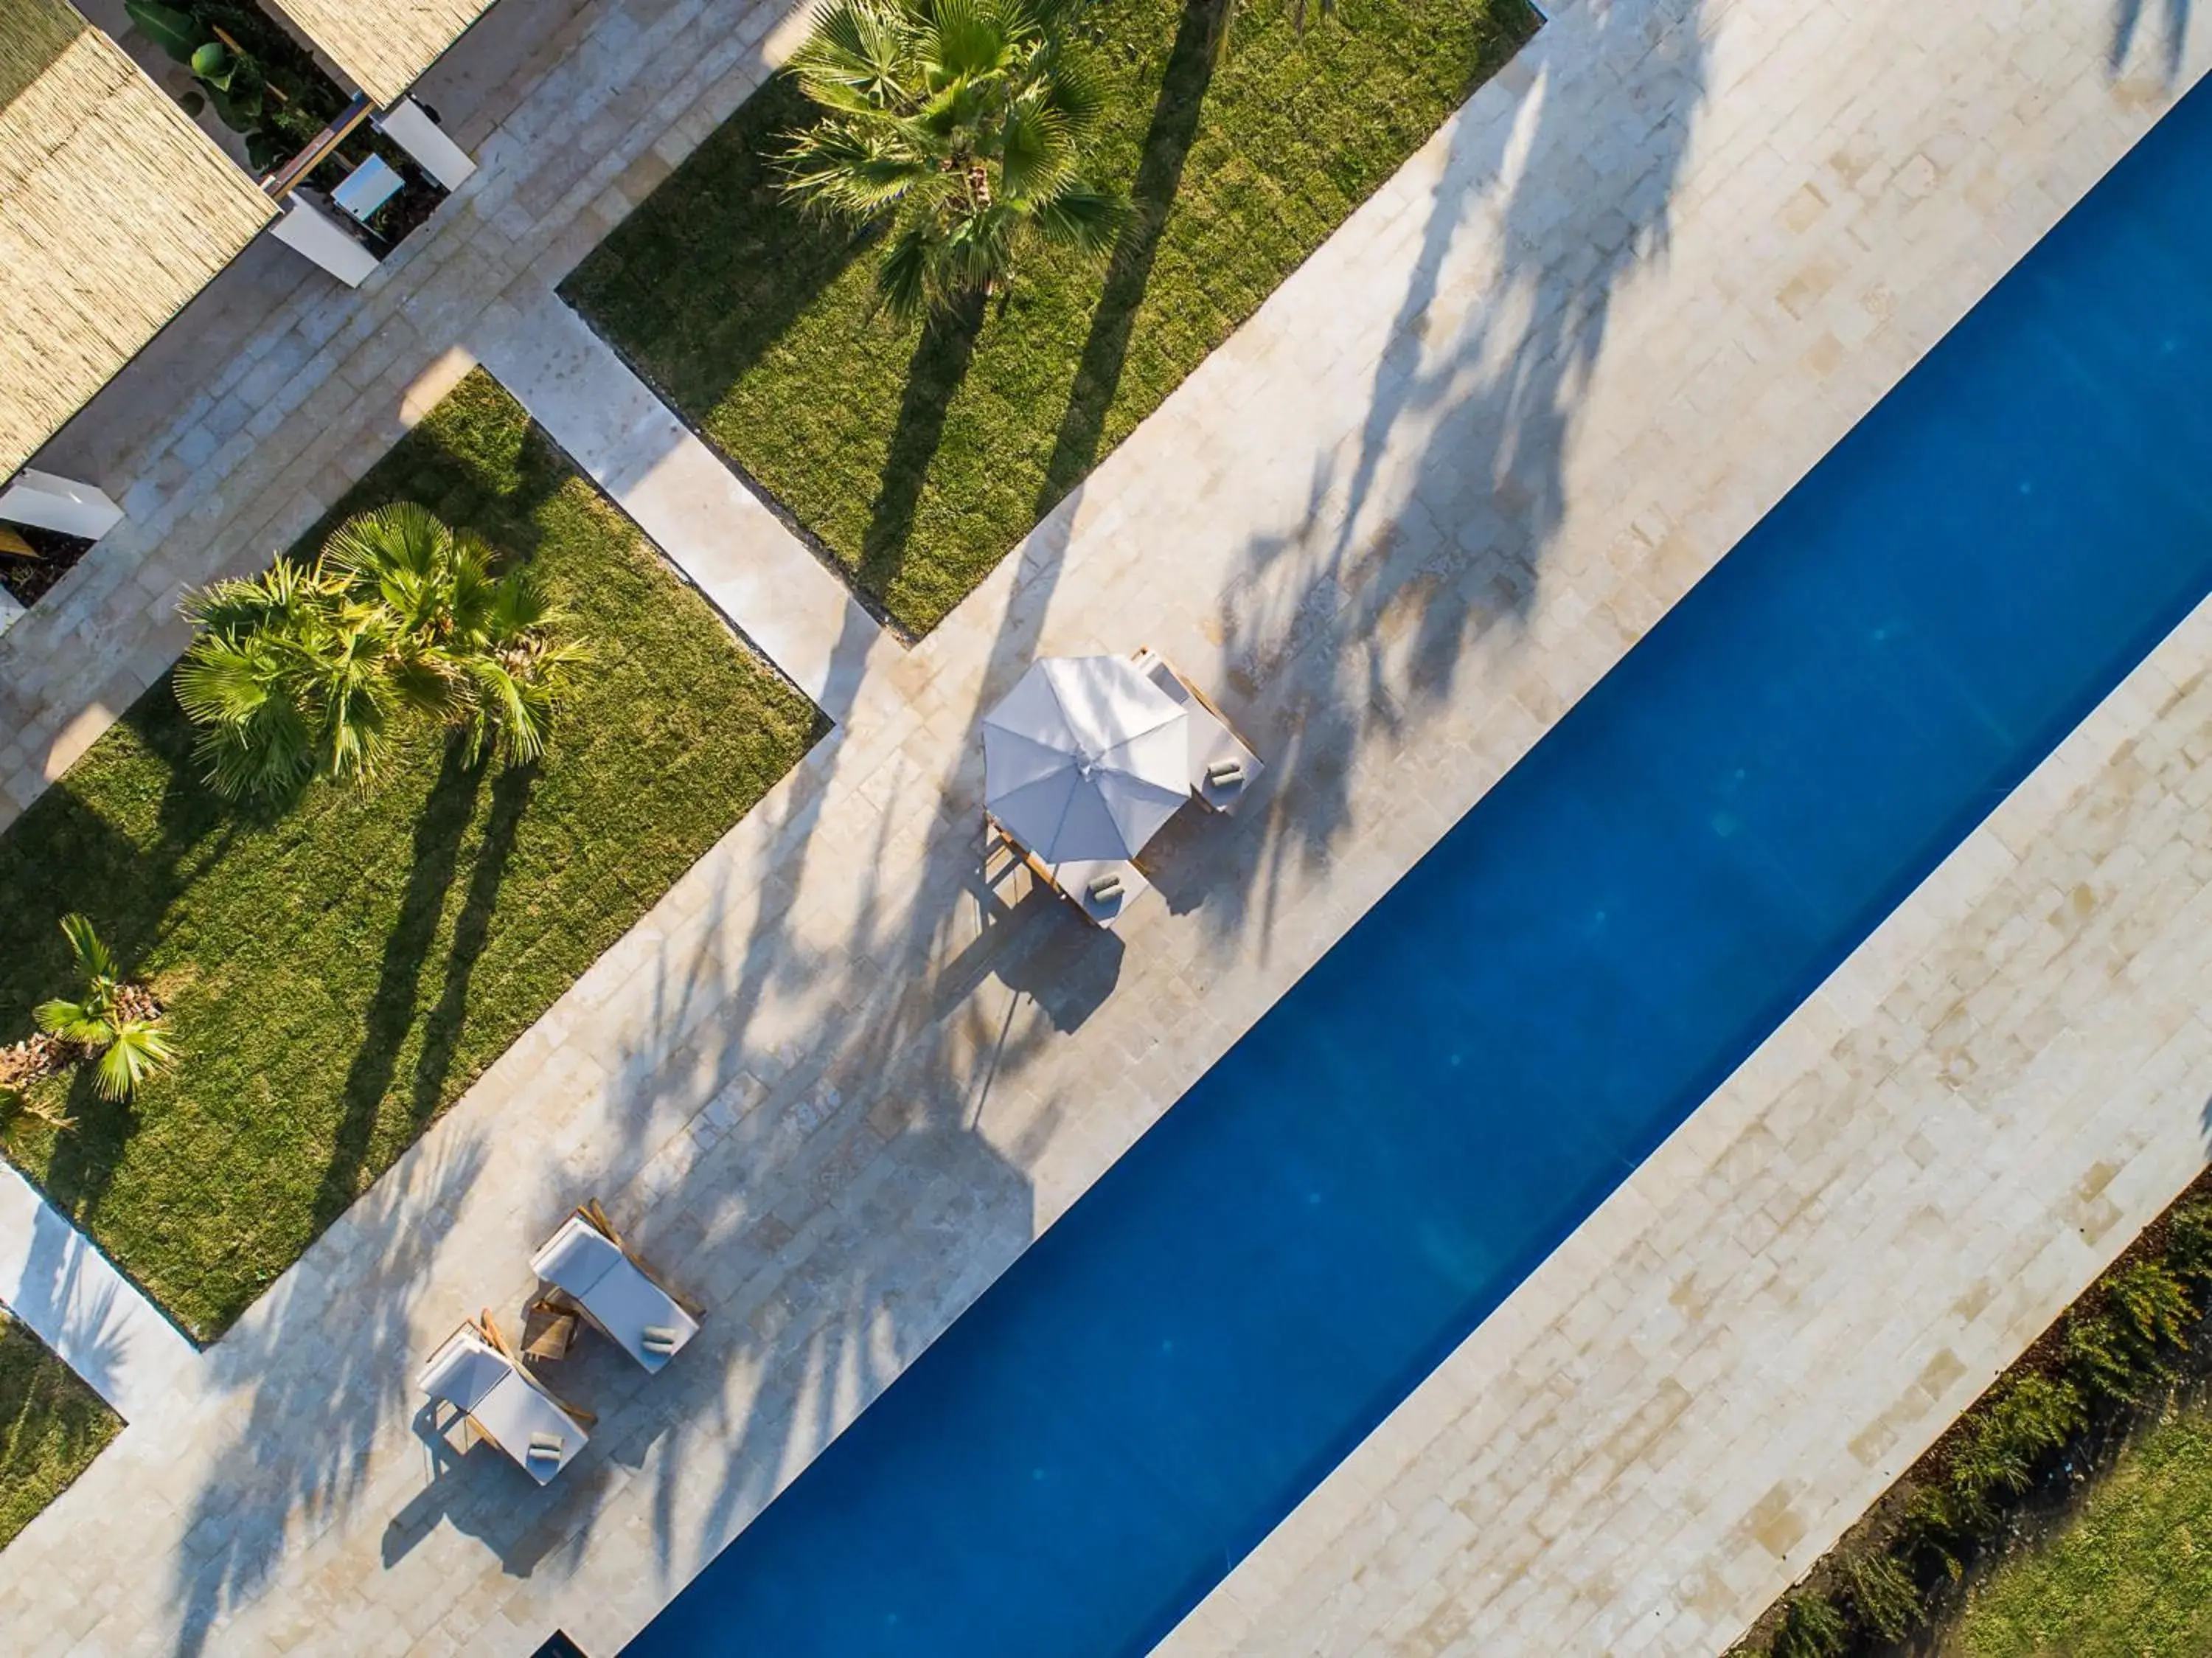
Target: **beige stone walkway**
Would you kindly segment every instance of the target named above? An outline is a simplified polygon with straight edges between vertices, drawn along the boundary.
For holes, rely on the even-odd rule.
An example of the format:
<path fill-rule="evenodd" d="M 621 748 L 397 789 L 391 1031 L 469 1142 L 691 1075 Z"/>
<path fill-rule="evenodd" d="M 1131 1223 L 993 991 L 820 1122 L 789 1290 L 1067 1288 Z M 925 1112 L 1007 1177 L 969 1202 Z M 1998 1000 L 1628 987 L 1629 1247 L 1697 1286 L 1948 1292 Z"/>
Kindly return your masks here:
<path fill-rule="evenodd" d="M 0 1308 L 12 1314 L 128 1421 L 151 1411 L 200 1362 L 199 1350 L 13 1167 L 0 1161 Z"/>
<path fill-rule="evenodd" d="M 1589 0 L 1561 6 L 1533 46 L 933 637 L 865 679 L 842 728 L 505 1058 L 207 1356 L 204 1387 L 136 1425 L 0 1557 L 0 1624 L 44 1654 L 477 1652 L 519 1658 L 557 1624 L 602 1658 L 613 1652 L 956 1314 L 1686 588 L 2148 125 L 2168 94 L 2159 77 L 2115 83 L 2106 0 Z M 395 429 L 406 387 L 519 283 L 525 302 L 734 101 L 733 29 L 650 0 L 597 12 L 589 64 L 568 60 L 489 145 L 483 188 L 413 258 L 406 300 L 334 350 L 332 403 L 306 448 L 267 461 L 256 451 L 170 521 L 186 559 L 199 539 L 237 558 L 333 491 L 319 469 Z M 1158 860 L 1160 897 L 1110 938 L 977 873 L 975 715 L 1038 650 L 1122 649 L 1147 641 L 1216 688 L 1275 767 L 1267 812 L 1178 827 Z M 464 1311 L 514 1306 L 526 1249 L 586 1191 L 636 1224 L 647 1248 L 711 1306 L 706 1330 L 668 1372 L 647 1383 L 600 1353 L 563 1380 L 603 1413 L 588 1455 L 544 1492 L 481 1453 L 454 1462 L 420 1437 L 414 1362 Z M 2045 1166 L 2045 1178 L 1974 1217 L 2024 1236 L 2079 1220 L 2095 1234 L 2004 1286 L 2012 1322 L 2057 1308 L 2179 1155 L 2113 1132 L 2114 1093 L 2063 1090 L 2049 1110 L 1989 1119 L 1990 1167 Z M 1655 1517 L 1638 1504 L 1603 1518 L 1583 1576 L 1532 1570 L 1537 1614 L 1613 1580 L 1670 1579 L 1713 1629 L 1756 1611 L 1774 1570 L 1646 1552 Z M 1684 1259 L 1755 1253 L 1826 1166 L 1717 1183 L 1679 1212 Z M 1872 1365 L 1779 1377 L 1776 1418 L 1923 1411 L 1923 1375 Z M 1849 1451 L 1806 1454 L 1779 1504 L 1805 1548 L 1869 1478 Z M 2202 883 L 2172 812 L 2135 818 L 2104 874 L 2114 892 L 2179 859 L 2179 887 Z M 22 764 L 41 772 L 92 705 L 58 665 L 43 680 Z M 1878 1190 L 1921 1166 L 1911 1141 L 1844 1134 L 1853 1179 Z M 1778 1471 L 1751 1460 L 1702 1524 L 1760 1527 Z M 1502 1530 L 1539 1509 L 1535 1469 L 1498 1468 L 1485 1507 Z M 1967 1298 L 1972 1251 L 1928 1251 L 1931 1306 Z M 1563 1636 L 1542 1621 L 1484 1650 L 1604 1649 L 1594 1628 Z M 1696 1393 L 1708 1372 L 1620 1361 L 1663 1401 Z M 1879 1352 L 1894 1302 L 1838 1300 L 1832 1313 Z M 1703 1316 L 1748 1328 L 1755 1281 L 1722 1286 Z M 1836 1004 L 1863 1042 L 1899 1042 L 1882 1008 Z M 1972 927 L 1939 891 L 1901 926 Z M 2132 729 L 2194 714 L 2131 700 L 2116 717 Z M 1721 1100 L 1686 1135 L 1729 1135 L 1743 1104 Z M 1561 1402 L 1558 1443 L 1611 1431 Z M 1546 1280 L 1573 1295 L 1579 1241 Z M 1992 1364 L 1994 1333 L 1958 1350 L 1961 1365 Z M 1461 1539 L 1424 1533 L 1437 1574 Z"/>
<path fill-rule="evenodd" d="M 730 623 L 834 719 L 847 719 L 861 681 L 894 660 L 898 649 L 839 578 L 635 377 L 621 358 L 550 290 L 517 296 L 493 308 L 470 332 L 474 352 L 562 448 L 663 551 Z"/>

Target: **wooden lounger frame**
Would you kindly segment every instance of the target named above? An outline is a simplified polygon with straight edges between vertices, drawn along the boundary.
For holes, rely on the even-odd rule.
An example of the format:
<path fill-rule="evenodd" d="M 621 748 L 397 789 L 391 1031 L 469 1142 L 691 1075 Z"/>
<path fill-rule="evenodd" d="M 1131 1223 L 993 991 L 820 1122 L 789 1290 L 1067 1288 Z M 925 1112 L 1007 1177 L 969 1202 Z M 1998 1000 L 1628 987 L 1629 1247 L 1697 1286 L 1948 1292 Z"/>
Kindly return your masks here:
<path fill-rule="evenodd" d="M 625 1240 L 615 1227 L 599 1201 L 594 1196 L 571 1211 L 613 1244 L 637 1270 L 692 1318 L 704 1323 L 706 1308 L 670 1285 L 657 1271 Z M 549 1302 L 577 1311 L 604 1334 L 609 1334 L 579 1299 L 556 1286 L 552 1293 L 544 1298 Z"/>
<path fill-rule="evenodd" d="M 533 1387 L 580 1427 L 587 1429 L 598 1422 L 596 1414 L 562 1399 L 538 1378 L 504 1334 L 489 1309 L 483 1309 L 476 1319 L 466 1319 L 433 1349 L 434 1353 L 442 1350 L 454 1338 L 465 1332 L 475 1336 L 506 1360 L 527 1386 Z M 468 1411 L 453 1405 L 468 1431 L 514 1460 L 514 1454 Z M 433 1405 L 451 1405 L 451 1401 L 433 1399 Z"/>

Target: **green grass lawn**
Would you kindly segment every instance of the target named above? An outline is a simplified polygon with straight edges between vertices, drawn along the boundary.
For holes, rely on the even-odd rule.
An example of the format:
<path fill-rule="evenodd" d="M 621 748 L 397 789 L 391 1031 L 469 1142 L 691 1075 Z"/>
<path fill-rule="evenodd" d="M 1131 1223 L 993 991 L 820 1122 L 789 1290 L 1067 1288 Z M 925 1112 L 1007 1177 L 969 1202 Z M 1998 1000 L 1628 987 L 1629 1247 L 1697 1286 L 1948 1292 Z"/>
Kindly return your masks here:
<path fill-rule="evenodd" d="M 470 771 L 434 730 L 417 729 L 372 790 L 319 784 L 284 813 L 258 818 L 224 806 L 198 781 L 189 730 L 165 679 L 0 838 L 0 1041 L 27 1032 L 33 1004 L 67 982 L 58 916 L 83 910 L 120 957 L 168 998 L 183 1062 L 127 1107 L 100 1103 L 80 1078 L 65 1094 L 74 1131 L 28 1136 L 19 1156 L 53 1198 L 195 1335 L 210 1338 L 229 1323 L 807 750 L 823 726 L 813 706 L 743 647 L 490 379 L 473 375 L 370 472 L 331 516 L 409 497 L 543 567 L 596 658 L 540 769 Z"/>
<path fill-rule="evenodd" d="M 1527 0 L 1342 0 L 1296 31 L 1286 0 L 1254 0 L 1237 13 L 1225 62 L 1211 61 L 1213 0 L 1103 0 L 1091 21 L 1114 113 L 1093 177 L 1127 186 L 1139 212 L 1109 268 L 1054 253 L 1024 267 L 1007 304 L 974 329 L 955 324 L 904 332 L 872 314 L 872 253 L 786 206 L 775 191 L 774 150 L 806 109 L 794 87 L 781 77 L 746 104 L 571 275 L 562 291 L 692 422 L 787 509 L 900 623 L 918 634 L 934 625 L 1042 517 L 1192 371 L 1538 27 Z"/>
<path fill-rule="evenodd" d="M 2056 1536 L 2001 1564 L 1976 1591 L 1941 1649 L 1950 1658 L 2200 1658 L 2212 1649 L 2212 1411 L 2198 1405 L 2154 1427 L 2128 1449 Z"/>
<path fill-rule="evenodd" d="M 83 1471 L 120 1428 L 120 1418 L 29 1330 L 0 1311 L 0 1547 L 3 1547 Z"/>

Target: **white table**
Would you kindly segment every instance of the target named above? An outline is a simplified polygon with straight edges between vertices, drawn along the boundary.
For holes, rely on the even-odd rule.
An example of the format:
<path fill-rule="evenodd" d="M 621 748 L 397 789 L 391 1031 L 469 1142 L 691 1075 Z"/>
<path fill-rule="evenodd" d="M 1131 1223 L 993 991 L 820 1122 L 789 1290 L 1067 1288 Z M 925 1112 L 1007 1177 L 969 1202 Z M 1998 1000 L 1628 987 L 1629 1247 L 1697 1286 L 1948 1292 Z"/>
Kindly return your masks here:
<path fill-rule="evenodd" d="M 404 186 L 404 178 L 380 156 L 370 155 L 331 192 L 331 201 L 363 225 Z"/>

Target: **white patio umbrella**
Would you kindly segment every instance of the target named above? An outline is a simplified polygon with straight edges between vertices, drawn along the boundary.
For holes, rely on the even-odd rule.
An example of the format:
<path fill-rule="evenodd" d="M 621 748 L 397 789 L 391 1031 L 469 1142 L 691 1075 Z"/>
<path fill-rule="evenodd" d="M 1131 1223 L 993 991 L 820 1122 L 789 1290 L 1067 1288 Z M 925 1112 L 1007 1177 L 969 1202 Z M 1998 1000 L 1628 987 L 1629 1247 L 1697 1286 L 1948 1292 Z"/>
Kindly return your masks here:
<path fill-rule="evenodd" d="M 1186 710 L 1123 657 L 1091 656 L 1039 660 L 983 721 L 987 807 L 1001 825 L 1048 866 L 1085 860 L 1119 860 L 1132 857 L 1190 796 Z"/>

